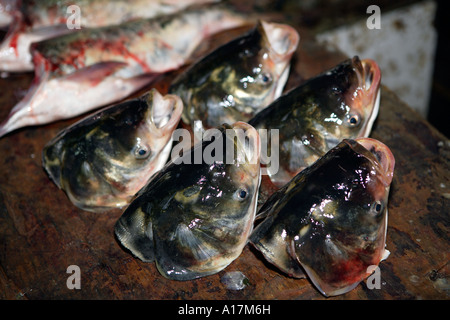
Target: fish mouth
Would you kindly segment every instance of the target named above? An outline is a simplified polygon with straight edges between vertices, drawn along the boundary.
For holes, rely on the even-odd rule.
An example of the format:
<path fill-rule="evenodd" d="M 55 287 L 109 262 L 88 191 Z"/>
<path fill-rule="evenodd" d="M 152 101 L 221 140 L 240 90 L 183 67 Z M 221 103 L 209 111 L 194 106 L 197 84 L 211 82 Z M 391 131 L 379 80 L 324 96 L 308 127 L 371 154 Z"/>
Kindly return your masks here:
<path fill-rule="evenodd" d="M 261 144 L 260 137 L 258 131 L 254 127 L 247 123 L 241 121 L 237 121 L 232 125 L 232 129 L 236 132 L 243 129 L 244 135 L 236 134 L 237 138 L 239 142 L 243 147 L 245 154 L 245 161 L 240 161 L 240 163 L 244 162 L 249 168 L 249 174 L 253 177 L 257 177 L 260 172 L 260 160 Z"/>
<path fill-rule="evenodd" d="M 378 65 L 374 60 L 370 59 L 365 59 L 361 60 L 357 55 L 352 58 L 352 64 L 354 68 L 357 75 L 358 79 L 359 86 L 367 92 L 371 96 L 375 95 L 379 88 L 381 79 L 381 73 L 380 69 Z"/>
<path fill-rule="evenodd" d="M 381 179 L 385 186 L 389 186 L 392 182 L 395 164 L 395 159 L 390 149 L 383 143 L 375 139 L 369 138 L 359 138 L 354 140 L 361 145 L 371 153 L 371 161 L 375 162 L 375 166 L 381 174 Z"/>
<path fill-rule="evenodd" d="M 380 92 L 381 72 L 377 63 L 371 59 L 366 59 L 360 60 L 358 56 L 352 58 L 352 63 L 355 69 L 357 75 L 359 86 L 363 92 L 362 108 L 367 117 L 367 121 L 364 126 L 361 133 L 360 137 L 368 137 L 379 111 L 380 99 Z"/>
<path fill-rule="evenodd" d="M 380 69 L 378 65 L 374 60 L 370 59 L 363 59 L 361 62 L 363 69 L 363 71 L 364 89 L 374 96 L 378 90 L 380 85 L 381 77 L 381 73 Z"/>
<path fill-rule="evenodd" d="M 146 98 L 149 103 L 153 105 L 152 111 L 151 120 L 157 129 L 161 129 L 166 128 L 170 130 L 177 125 L 180 119 L 183 108 L 183 104 L 180 97 L 176 95 L 169 94 L 162 96 L 155 88 L 151 89 Z M 161 132 L 162 136 L 166 132 Z"/>
<path fill-rule="evenodd" d="M 264 31 L 263 33 L 265 36 L 270 49 L 271 57 L 275 62 L 288 61 L 297 48 L 300 40 L 300 37 L 298 33 L 293 27 L 283 24 L 271 23 L 261 20 L 259 23 Z"/>

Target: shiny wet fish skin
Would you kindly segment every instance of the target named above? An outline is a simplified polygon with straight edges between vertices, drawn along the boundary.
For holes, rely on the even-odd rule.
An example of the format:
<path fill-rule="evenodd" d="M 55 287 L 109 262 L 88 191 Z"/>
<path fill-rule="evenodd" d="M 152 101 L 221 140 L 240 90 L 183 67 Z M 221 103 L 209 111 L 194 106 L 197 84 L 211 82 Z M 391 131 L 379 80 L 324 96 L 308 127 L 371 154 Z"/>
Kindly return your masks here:
<path fill-rule="evenodd" d="M 345 138 L 353 139 L 369 135 L 379 110 L 381 73 L 375 61 L 368 59 L 360 60 L 357 56 L 341 63 L 335 67 L 313 78 L 284 94 L 252 118 L 249 123 L 257 129 L 279 129 L 279 144 L 280 164 L 278 170 L 272 172 L 269 167 L 268 172 L 272 182 L 280 188 L 299 172 L 310 165 Z"/>
<path fill-rule="evenodd" d="M 389 190 L 394 168 L 395 160 L 389 149 L 382 143 L 372 139 L 363 138 L 356 140 L 345 140 L 322 157 L 314 164 L 301 172 L 282 188 L 272 195 L 260 209 L 258 215 L 265 219 L 255 229 L 250 238 L 250 242 L 263 253 L 266 259 L 290 276 L 300 278 L 307 276 L 322 294 L 329 296 L 342 294 L 351 290 L 370 274 L 369 267 L 377 265 L 385 256 L 387 221 L 387 206 Z"/>
<path fill-rule="evenodd" d="M 164 166 L 168 159 L 172 143 L 171 135 L 178 125 L 183 107 L 179 97 L 171 95 L 161 96 L 156 89 L 152 89 L 149 93 L 137 98 L 104 109 L 83 119 L 62 131 L 43 148 L 43 166 L 55 184 L 65 192 L 69 198 L 77 207 L 89 211 L 98 212 L 127 205 L 136 192 L 140 190 L 151 176 Z"/>
<path fill-rule="evenodd" d="M 219 126 L 223 123 L 233 123 L 237 121 L 247 121 L 257 112 L 269 104 L 281 94 L 288 77 L 291 57 L 297 48 L 299 41 L 299 36 L 296 30 L 287 25 L 263 21 L 259 21 L 253 30 L 223 45 L 192 65 L 172 82 L 169 92 L 179 95 L 183 100 L 185 107 L 182 118 L 184 123 L 191 126 L 199 141 L 203 130 Z"/>
<path fill-rule="evenodd" d="M 253 143 L 244 146 L 242 140 L 235 140 L 237 150 L 244 149 L 257 158 L 255 163 L 247 162 L 237 165 L 216 161 L 211 164 L 206 163 L 192 164 L 176 164 L 172 161 L 148 182 L 147 186 L 143 188 L 116 223 L 115 233 L 119 242 L 135 256 L 146 262 L 156 261 L 157 268 L 163 276 L 175 280 L 189 280 L 217 273 L 239 256 L 252 230 L 255 215 L 260 178 L 259 163 L 260 142 L 257 132 L 247 124 L 238 122 L 232 126 L 224 125 L 220 127 L 222 141 L 231 141 L 225 134 L 226 129 L 252 130 Z M 184 156 L 193 157 L 194 150 L 206 150 L 212 143 L 204 140 Z"/>

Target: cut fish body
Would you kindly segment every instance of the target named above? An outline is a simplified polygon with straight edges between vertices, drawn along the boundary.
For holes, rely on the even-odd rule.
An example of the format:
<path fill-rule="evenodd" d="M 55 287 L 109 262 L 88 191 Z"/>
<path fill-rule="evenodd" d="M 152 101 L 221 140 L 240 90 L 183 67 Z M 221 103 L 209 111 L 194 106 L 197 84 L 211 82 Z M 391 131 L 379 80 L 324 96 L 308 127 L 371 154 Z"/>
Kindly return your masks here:
<path fill-rule="evenodd" d="M 148 19 L 161 15 L 168 15 L 194 4 L 217 2 L 213 0 L 157 1 L 153 0 L 77 0 L 76 2 L 69 0 L 20 1 L 0 0 L 0 26 L 9 26 L 8 34 L 0 44 L 0 70 L 10 72 L 19 72 L 32 71 L 34 67 L 30 50 L 32 43 L 52 38 L 56 36 L 78 31 L 79 28 L 93 28 L 120 24 L 132 20 L 144 18 Z M 78 7 L 80 12 L 73 12 L 69 10 L 72 5 Z M 69 25 L 75 22 L 79 22 L 79 26 Z M 75 18 L 74 14 L 79 14 Z"/>
<path fill-rule="evenodd" d="M 116 26 L 93 29 L 86 29 L 37 43 L 33 45 L 33 57 L 36 68 L 34 82 L 26 96 L 12 110 L 10 115 L 0 126 L 0 137 L 11 131 L 25 126 L 45 124 L 56 120 L 70 118 L 124 98 L 148 84 L 159 74 L 178 68 L 187 61 L 199 43 L 208 36 L 221 30 L 235 27 L 249 23 L 243 17 L 220 6 L 200 6 L 187 9 L 181 13 L 152 19 L 142 19 Z"/>

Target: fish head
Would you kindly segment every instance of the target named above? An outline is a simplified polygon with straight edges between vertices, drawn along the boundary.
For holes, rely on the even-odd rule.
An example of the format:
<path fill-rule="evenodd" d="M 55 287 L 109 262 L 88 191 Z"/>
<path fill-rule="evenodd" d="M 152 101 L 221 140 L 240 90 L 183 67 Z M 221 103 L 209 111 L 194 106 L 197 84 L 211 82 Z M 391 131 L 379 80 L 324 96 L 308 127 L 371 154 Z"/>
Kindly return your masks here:
<path fill-rule="evenodd" d="M 255 209 L 256 205 L 260 180 L 260 155 L 261 143 L 259 134 L 253 127 L 244 122 L 236 122 L 229 128 L 225 129 L 224 160 L 226 181 L 223 181 L 224 185 L 230 185 L 229 192 L 224 193 L 225 198 L 224 209 L 228 206 L 235 207 L 238 212 L 240 207 L 244 206 Z"/>
<path fill-rule="evenodd" d="M 387 206 L 389 190 L 393 174 L 395 162 L 392 153 L 386 145 L 374 139 L 362 138 L 355 140 L 344 140 L 309 167 L 298 174 L 284 186 L 274 193 L 263 205 L 257 214 L 265 218 L 255 229 L 250 238 L 251 243 L 262 252 L 266 259 L 291 276 L 300 278 L 306 275 L 322 294 L 329 296 L 339 295 L 351 290 L 370 274 L 386 255 Z"/>
<path fill-rule="evenodd" d="M 183 163 L 170 162 L 149 181 L 127 208 L 116 224 L 115 232 L 120 242 L 136 256 L 146 261 L 156 261 L 157 268 L 163 276 L 175 280 L 189 280 L 217 273 L 239 256 L 243 249 L 252 230 L 255 215 L 260 177 L 259 171 L 260 143 L 257 131 L 245 123 L 236 123 L 232 125 L 225 124 L 209 135 L 210 141 L 206 140 L 190 149 L 183 157 Z M 230 157 L 227 162 L 223 157 L 227 149 L 225 144 L 238 151 L 244 150 L 243 154 Z M 204 157 L 201 162 L 191 161 L 199 150 Z M 248 139 L 243 135 L 238 131 L 244 131 Z"/>
<path fill-rule="evenodd" d="M 317 288 L 326 296 L 338 295 L 349 291 L 370 274 L 384 257 L 386 253 L 387 209 L 389 190 L 392 180 L 395 163 L 394 156 L 388 147 L 379 141 L 367 138 L 363 138 L 355 140 L 344 140 L 331 152 L 331 156 L 323 167 L 323 175 L 329 177 L 329 185 L 323 179 L 320 187 L 327 189 L 310 208 L 308 213 L 311 223 L 303 225 L 291 244 L 297 259 Z M 332 155 L 338 148 L 343 151 Z M 312 256 L 310 250 L 315 252 Z"/>
<path fill-rule="evenodd" d="M 211 146 L 215 149 L 214 153 L 219 156 L 217 160 L 210 162 L 205 158 L 203 163 L 195 173 L 197 178 L 194 183 L 176 193 L 174 199 L 185 209 L 176 225 L 171 226 L 175 232 L 176 241 L 169 239 L 158 230 L 164 226 L 160 223 L 168 218 L 157 219 L 153 222 L 153 226 L 156 249 L 156 260 L 158 269 L 165 277 L 178 280 L 187 280 L 217 273 L 239 256 L 245 246 L 253 228 L 253 223 L 255 218 L 260 178 L 259 160 L 260 156 L 260 145 L 259 136 L 256 130 L 248 124 L 242 122 L 238 122 L 231 125 L 224 124 L 220 129 L 220 135 L 215 135 L 216 139 L 210 143 L 204 142 L 202 147 L 204 156 L 209 153 Z M 233 149 L 237 152 L 231 157 L 226 157 Z M 223 150 L 223 159 L 218 154 Z M 223 145 L 218 145 L 221 140 Z"/>
<path fill-rule="evenodd" d="M 201 199 L 196 210 L 203 210 L 207 211 L 214 210 L 218 216 L 227 215 L 231 212 L 241 213 L 246 211 L 250 208 L 255 208 L 260 180 L 260 138 L 258 132 L 251 126 L 243 122 L 237 122 L 232 125 L 224 124 L 216 129 L 209 129 L 204 137 L 203 145 L 198 145 L 198 148 L 203 148 L 204 166 L 206 170 L 201 176 L 201 181 L 205 183 L 207 187 L 201 189 L 198 199 Z"/>
<path fill-rule="evenodd" d="M 318 118 L 318 126 L 326 135 L 325 140 L 327 144 L 327 151 L 338 144 L 342 139 L 349 138 L 353 139 L 361 137 L 367 137 L 378 114 L 380 99 L 380 88 L 381 72 L 376 62 L 369 59 L 361 60 L 356 56 L 351 59 L 345 61 L 316 79 L 318 88 L 317 92 L 321 115 Z"/>
<path fill-rule="evenodd" d="M 65 191 L 71 201 L 80 208 L 90 211 L 101 211 L 106 209 L 125 206 L 134 194 L 145 184 L 150 176 L 163 167 L 168 158 L 172 140 L 172 133 L 179 122 L 182 110 L 182 102 L 177 96 L 169 95 L 163 96 L 154 89 L 147 94 L 137 99 L 130 100 L 104 109 L 79 121 L 72 126 L 64 130 L 45 146 L 43 153 L 43 164 L 52 179 L 59 187 Z"/>
<path fill-rule="evenodd" d="M 258 106 L 257 111 L 265 107 L 274 100 L 281 95 L 289 73 L 291 59 L 298 46 L 300 39 L 298 32 L 289 25 L 268 22 L 261 20 L 257 25 L 255 31 L 259 36 L 258 50 L 245 50 L 241 54 L 242 61 L 237 66 L 234 79 L 235 95 L 235 100 L 240 101 L 246 101 L 245 105 L 254 105 Z"/>
<path fill-rule="evenodd" d="M 377 64 L 372 60 L 365 60 L 361 61 L 357 56 L 341 63 L 333 68 L 307 81 L 301 85 L 291 90 L 256 115 L 248 122 L 258 129 L 279 128 L 280 132 L 279 141 L 280 165 L 268 169 L 268 173 L 272 182 L 279 187 L 285 184 L 301 171 L 309 166 L 344 139 L 354 139 L 368 136 L 378 113 L 380 97 L 379 90 L 381 74 Z"/>
<path fill-rule="evenodd" d="M 114 148 L 106 148 L 103 150 L 105 157 L 121 163 L 125 166 L 134 170 L 141 170 L 149 166 L 149 164 L 159 164 L 155 167 L 161 168 L 161 165 L 165 163 L 168 157 L 168 144 L 171 144 L 171 137 L 179 122 L 183 106 L 181 100 L 176 95 L 161 95 L 156 89 L 152 89 L 146 94 L 139 98 L 138 103 L 134 108 L 129 108 L 115 116 L 108 131 L 109 136 L 114 137 Z M 142 179 L 146 179 L 143 175 Z M 151 171 L 154 172 L 155 168 Z"/>
<path fill-rule="evenodd" d="M 299 36 L 296 30 L 288 25 L 260 21 L 252 31 L 223 45 L 193 65 L 172 83 L 170 92 L 179 95 L 183 99 L 185 106 L 182 118 L 183 122 L 193 127 L 194 131 L 203 131 L 210 128 L 215 128 L 224 123 L 232 124 L 238 121 L 247 121 L 256 113 L 280 95 L 287 80 L 290 67 L 290 60 L 298 45 Z"/>
<path fill-rule="evenodd" d="M 275 99 L 281 95 L 289 73 L 291 57 L 297 48 L 300 39 L 296 30 L 288 25 L 260 21 L 253 32 L 257 35 L 257 43 L 251 48 L 246 48 L 239 53 L 240 61 L 236 63 L 233 72 L 229 74 L 229 90 L 225 90 L 233 93 L 233 100 L 238 109 L 245 114 L 252 115 L 269 104 Z M 248 116 L 241 120 L 249 120 Z"/>

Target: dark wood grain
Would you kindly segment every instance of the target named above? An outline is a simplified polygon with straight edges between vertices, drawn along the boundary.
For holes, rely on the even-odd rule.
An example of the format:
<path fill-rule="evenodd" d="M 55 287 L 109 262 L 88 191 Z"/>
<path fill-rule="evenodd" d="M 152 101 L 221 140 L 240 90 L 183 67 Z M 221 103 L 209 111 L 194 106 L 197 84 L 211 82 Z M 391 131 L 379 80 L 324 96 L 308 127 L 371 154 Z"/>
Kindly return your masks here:
<path fill-rule="evenodd" d="M 42 168 L 41 153 L 45 143 L 77 118 L 39 127 L 22 129 L 8 135 L 0 140 L 0 299 L 248 299 L 326 299 L 305 279 L 291 279 L 266 262 L 256 250 L 247 246 L 239 258 L 226 269 L 218 274 L 187 282 L 172 281 L 161 277 L 153 263 L 145 263 L 133 257 L 119 245 L 113 234 L 113 225 L 121 214 L 121 210 L 112 210 L 102 214 L 86 212 L 76 208 L 48 177 Z M 394 92 L 382 86 L 381 108 L 371 136 L 380 140 L 390 147 L 396 159 L 396 167 L 390 195 L 387 246 L 391 253 L 388 259 L 380 264 L 382 282 L 381 289 L 368 289 L 364 282 L 349 293 L 329 299 L 448 299 L 450 294 L 448 280 L 449 270 L 450 154 L 450 142 L 419 115 L 397 98 Z M 304 28 L 298 27 L 302 40 L 295 56 L 286 89 L 292 88 L 306 79 L 333 66 L 347 57 L 337 52 L 331 52 L 317 44 Z M 0 79 L 0 119 L 4 119 L 26 90 L 32 79 L 32 74 L 12 76 Z M 241 291 L 227 290 L 220 280 L 224 273 L 234 270 L 242 271 L 249 280 L 249 285 Z M 69 290 L 66 285 L 68 265 L 78 265 L 81 271 L 81 290 Z M 163 94 L 174 74 L 168 74 L 143 90 L 156 86 Z"/>

